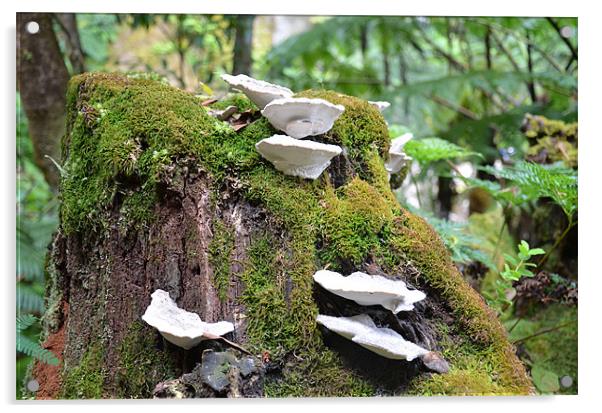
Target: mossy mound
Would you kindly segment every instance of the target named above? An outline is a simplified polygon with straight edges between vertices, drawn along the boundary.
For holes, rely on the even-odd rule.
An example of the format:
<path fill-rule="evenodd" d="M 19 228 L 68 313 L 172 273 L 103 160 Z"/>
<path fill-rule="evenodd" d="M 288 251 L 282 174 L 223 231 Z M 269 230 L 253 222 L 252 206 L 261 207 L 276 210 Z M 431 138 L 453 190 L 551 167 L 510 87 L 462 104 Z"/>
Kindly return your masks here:
<path fill-rule="evenodd" d="M 256 153 L 255 143 L 277 132 L 262 117 L 236 133 L 229 125 L 208 115 L 199 98 L 155 81 L 118 75 L 86 74 L 72 78 L 69 88 L 69 129 L 63 143 L 65 172 L 61 186 L 61 226 L 63 233 L 90 236 L 102 233 L 112 212 L 119 211 L 121 224 L 127 227 L 152 227 L 155 207 L 162 202 L 178 203 L 162 193 L 165 180 L 176 183 L 182 168 L 195 168 L 203 172 L 202 178 L 210 181 L 216 209 L 223 191 L 233 192 L 244 202 L 264 210 L 274 224 L 255 236 L 245 252 L 244 270 L 236 279 L 244 286 L 240 298 L 227 297 L 225 286 L 232 280 L 228 263 L 232 256 L 234 230 L 219 221 L 213 221 L 213 240 L 208 247 L 221 300 L 240 300 L 245 308 L 246 328 L 244 345 L 256 354 L 263 354 L 280 366 L 280 373 L 266 377 L 266 396 L 337 396 L 395 394 L 526 394 L 532 387 L 506 336 L 505 331 L 479 295 L 467 285 L 453 264 L 441 240 L 427 223 L 401 208 L 390 190 L 383 162 L 389 143 L 386 124 L 377 109 L 363 100 L 329 91 L 305 91 L 301 96 L 320 97 L 347 108 L 330 131 L 314 140 L 342 145 L 352 165 L 344 184 L 335 188 L 327 171 L 315 182 L 283 175 Z M 408 264 L 417 270 L 411 282 L 439 300 L 450 316 L 432 322 L 438 325 L 439 349 L 451 364 L 451 373 L 444 375 L 419 374 L 398 388 L 383 388 L 326 346 L 315 321 L 317 312 L 312 274 L 327 265 L 345 272 L 375 266 L 388 275 L 404 275 Z M 139 397 L 151 388 L 127 344 L 117 343 L 122 348 L 119 371 L 134 370 L 135 379 L 124 397 Z M 227 105 L 235 104 L 243 111 L 253 107 L 242 95 L 229 96 Z M 72 377 L 79 366 L 66 373 L 70 396 L 81 391 Z M 168 368 L 152 376 L 154 381 L 170 378 Z M 155 353 L 149 363 L 166 361 Z"/>
<path fill-rule="evenodd" d="M 578 126 L 577 122 L 567 123 L 557 120 L 549 119 L 542 116 L 527 114 L 524 119 L 521 129 L 530 142 L 530 146 L 528 150 L 528 154 L 531 159 L 539 163 L 549 163 L 562 162 L 568 167 L 573 168 L 577 168 L 578 164 Z"/>

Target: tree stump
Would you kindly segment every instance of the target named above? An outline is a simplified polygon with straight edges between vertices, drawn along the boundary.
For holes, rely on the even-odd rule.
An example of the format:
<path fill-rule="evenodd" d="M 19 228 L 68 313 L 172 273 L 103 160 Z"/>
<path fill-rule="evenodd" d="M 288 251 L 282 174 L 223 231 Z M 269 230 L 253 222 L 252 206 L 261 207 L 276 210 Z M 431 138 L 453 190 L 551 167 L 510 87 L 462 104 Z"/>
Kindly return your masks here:
<path fill-rule="evenodd" d="M 44 343 L 62 358 L 62 365 L 50 371 L 38 362 L 31 373 L 40 381 L 39 398 L 148 398 L 159 393 L 191 397 L 234 396 L 341 396 L 419 394 L 523 394 L 531 392 L 531 383 L 495 315 L 461 277 L 436 233 L 425 221 L 400 207 L 391 191 L 384 166 L 389 140 L 386 123 L 376 108 L 362 100 L 329 91 L 305 91 L 300 96 L 320 97 L 347 108 L 329 133 L 311 139 L 343 146 L 344 150 L 315 182 L 283 175 L 256 152 L 255 142 L 277 133 L 243 95 L 232 95 L 212 105 L 211 110 L 235 105 L 249 124 L 240 130 L 209 115 L 200 98 L 171 87 L 149 75 L 83 74 L 70 80 L 67 98 L 68 126 L 62 144 L 64 174 L 60 184 L 61 223 L 48 260 L 47 312 L 44 318 Z M 205 341 L 189 351 L 173 346 L 140 319 L 157 288 L 167 291 L 180 307 L 199 314 L 204 321 L 233 321 L 236 330 L 226 337 L 252 353 L 262 372 L 261 386 L 245 392 L 245 385 L 219 393 L 201 389 L 166 392 L 168 382 L 184 386 L 197 372 L 205 350 L 226 351 L 226 343 Z M 370 314 L 378 325 L 390 327 L 412 341 L 441 355 L 451 365 L 448 374 L 432 373 L 418 360 L 410 362 L 385 359 L 316 326 L 317 313 L 347 317 L 360 312 Z M 403 280 L 428 295 L 413 311 L 395 315 L 379 307 L 362 307 L 321 289 L 313 283 L 312 274 L 325 266 L 345 274 L 357 270 Z"/>

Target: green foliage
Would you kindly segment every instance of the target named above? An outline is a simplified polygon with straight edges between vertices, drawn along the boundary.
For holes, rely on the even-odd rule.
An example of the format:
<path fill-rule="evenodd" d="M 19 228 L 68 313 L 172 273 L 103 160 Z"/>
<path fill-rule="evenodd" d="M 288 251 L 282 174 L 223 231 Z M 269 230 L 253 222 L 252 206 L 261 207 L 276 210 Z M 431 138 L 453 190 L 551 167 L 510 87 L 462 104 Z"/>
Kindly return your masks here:
<path fill-rule="evenodd" d="M 18 95 L 16 108 L 17 116 L 17 180 L 16 271 L 16 311 L 18 315 L 16 341 L 18 370 L 16 379 L 17 385 L 17 395 L 20 396 L 27 365 L 34 359 L 55 365 L 59 362 L 54 354 L 39 345 L 40 326 L 37 320 L 45 311 L 44 295 L 45 283 L 44 268 L 49 243 L 58 224 L 57 213 L 57 204 L 55 196 L 47 184 L 41 170 L 36 166 L 32 142 L 29 135 L 27 121 Z"/>
<path fill-rule="evenodd" d="M 490 256 L 481 249 L 484 241 L 478 236 L 467 231 L 468 227 L 467 224 L 438 218 L 426 211 L 407 205 L 406 206 L 411 212 L 424 218 L 435 230 L 441 238 L 451 255 L 454 262 L 457 263 L 467 264 L 473 262 L 481 262 L 490 269 L 496 269 L 495 265 L 491 260 Z"/>
<path fill-rule="evenodd" d="M 423 166 L 439 160 L 447 160 L 471 156 L 480 154 L 465 149 L 444 139 L 433 137 L 434 138 L 416 139 L 410 140 L 404 147 L 404 151 L 410 156 L 419 162 Z"/>
<path fill-rule="evenodd" d="M 512 284 L 524 277 L 533 277 L 534 273 L 528 268 L 538 266 L 528 261 L 535 256 L 545 254 L 544 250 L 540 248 L 535 248 L 531 249 L 529 245 L 526 241 L 522 240 L 518 247 L 518 253 L 516 258 L 508 254 L 504 254 L 505 261 L 503 271 L 500 272 L 501 279 L 496 281 L 496 293 L 487 297 L 490 305 L 494 307 L 501 314 L 508 306 L 512 304 L 512 300 L 509 296 L 513 290 Z"/>
<path fill-rule="evenodd" d="M 118 32 L 118 16 L 111 14 L 106 14 L 96 13 L 92 14 L 84 13 L 77 13 L 77 22 L 80 39 L 85 58 L 86 69 L 90 71 L 100 71 L 104 69 L 109 58 L 109 46 L 117 40 Z"/>
<path fill-rule="evenodd" d="M 547 166 L 529 162 L 518 162 L 516 165 L 499 170 L 489 166 L 482 167 L 482 170 L 508 181 L 519 192 L 508 199 L 515 203 L 525 202 L 545 197 L 550 198 L 562 208 L 570 222 L 577 210 L 578 189 L 577 174 L 575 170 L 556 165 Z M 489 184 L 480 186 L 491 192 L 499 191 L 499 187 L 493 187 Z M 479 183 L 477 180 L 472 182 Z"/>
<path fill-rule="evenodd" d="M 372 100 L 388 100 L 393 105 L 384 113 L 390 123 L 406 124 L 420 136 L 442 133 L 451 140 L 491 157 L 496 157 L 496 148 L 491 147 L 490 130 L 517 130 L 526 112 L 543 114 L 554 117 L 565 115 L 576 116 L 575 92 L 577 88 L 576 64 L 566 46 L 545 18 L 470 17 L 444 17 L 346 16 L 322 19 L 309 30 L 293 36 L 272 49 L 265 59 L 267 67 L 259 67 L 261 73 L 294 89 L 302 89 L 318 84 Z M 537 93 L 546 96 L 547 102 L 542 99 L 527 104 L 531 97 L 526 86 L 532 82 L 542 91 Z M 571 44 L 576 42 L 577 19 L 556 19 L 560 24 L 572 30 Z M 527 70 L 526 44 L 532 44 L 532 70 Z M 467 109 L 474 117 L 461 116 L 458 108 Z M 490 45 L 489 51 L 482 47 L 488 34 Z M 563 68 L 571 60 L 570 70 Z"/>
<path fill-rule="evenodd" d="M 510 339 L 516 342 L 520 340 L 520 347 L 524 354 L 523 359 L 531 369 L 531 376 L 538 391 L 542 393 L 578 394 L 578 310 L 576 306 L 569 306 L 561 304 L 552 304 L 533 307 L 519 320 L 512 318 L 504 322 L 508 328 L 514 326 L 509 333 Z M 560 377 L 569 376 L 573 382 L 569 387 L 558 386 Z"/>
<path fill-rule="evenodd" d="M 59 361 L 54 354 L 50 351 L 41 347 L 38 343 L 32 340 L 23 334 L 27 329 L 37 322 L 37 318 L 30 314 L 17 317 L 16 322 L 16 347 L 17 351 L 25 354 L 45 363 L 53 365 L 58 365 Z"/>
<path fill-rule="evenodd" d="M 103 385 L 106 373 L 103 363 L 104 353 L 101 348 L 100 343 L 92 343 L 88 348 L 77 366 L 72 367 L 63 377 L 62 390 L 61 398 L 70 399 L 101 399 L 103 391 Z"/>

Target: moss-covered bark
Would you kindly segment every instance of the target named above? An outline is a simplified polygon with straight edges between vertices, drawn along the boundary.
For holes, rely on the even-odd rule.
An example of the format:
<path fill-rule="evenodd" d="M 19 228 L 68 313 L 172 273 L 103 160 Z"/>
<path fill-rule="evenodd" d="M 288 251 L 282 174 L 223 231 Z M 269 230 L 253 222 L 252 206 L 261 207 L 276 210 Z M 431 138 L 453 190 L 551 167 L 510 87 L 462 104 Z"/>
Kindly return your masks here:
<path fill-rule="evenodd" d="M 157 332 L 139 323 L 154 289 L 166 289 L 182 308 L 199 313 L 204 321 L 231 320 L 237 329 L 230 338 L 266 361 L 265 396 L 336 396 L 390 394 L 524 394 L 532 387 L 502 328 L 479 295 L 463 281 L 437 235 L 425 222 L 400 208 L 390 190 L 382 161 L 389 144 L 386 125 L 378 110 L 362 100 L 326 91 L 306 91 L 303 96 L 320 96 L 347 108 L 330 132 L 314 139 L 344 146 L 345 151 L 318 180 L 308 181 L 280 174 L 256 153 L 254 143 L 276 133 L 262 117 L 238 132 L 209 115 L 198 98 L 150 79 L 103 74 L 86 74 L 71 79 L 68 98 L 69 125 L 63 148 L 65 173 L 61 185 L 61 225 L 50 264 L 54 278 L 48 297 L 69 303 L 69 316 L 60 318 L 61 305 L 52 304 L 46 327 L 48 336 L 66 322 L 67 338 L 63 352 L 62 391 L 57 397 L 150 397 L 154 383 L 175 378 L 192 370 L 206 344 L 186 352 L 162 340 Z M 340 314 L 357 309 L 334 305 L 312 282 L 313 272 L 327 265 L 345 271 L 361 270 L 398 277 L 427 292 L 428 298 L 413 314 L 380 320 L 448 358 L 452 367 L 448 375 L 431 375 L 412 363 L 388 361 L 358 348 L 343 349 L 315 325 L 317 312 Z M 245 110 L 254 108 L 244 97 L 236 96 L 229 101 Z M 370 363 L 388 375 L 375 375 Z"/>

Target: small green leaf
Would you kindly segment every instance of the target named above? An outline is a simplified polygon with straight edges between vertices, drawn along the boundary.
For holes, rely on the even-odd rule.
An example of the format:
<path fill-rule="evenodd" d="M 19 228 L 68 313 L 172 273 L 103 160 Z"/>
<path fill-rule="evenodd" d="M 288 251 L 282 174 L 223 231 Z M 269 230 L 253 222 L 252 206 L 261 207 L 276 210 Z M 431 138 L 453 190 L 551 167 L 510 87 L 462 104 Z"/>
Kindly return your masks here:
<path fill-rule="evenodd" d="M 505 253 L 504 256 L 505 261 L 508 262 L 513 265 L 517 265 L 518 263 L 518 262 L 515 257 L 514 257 L 510 255 Z"/>
<path fill-rule="evenodd" d="M 541 255 L 545 254 L 545 251 L 543 249 L 539 248 L 534 248 L 536 249 L 532 249 L 529 251 L 529 255 L 533 256 L 536 255 Z"/>
<path fill-rule="evenodd" d="M 520 244 L 518 244 L 518 248 L 520 253 L 527 255 L 528 255 L 530 249 L 529 245 L 525 240 L 521 240 Z"/>

